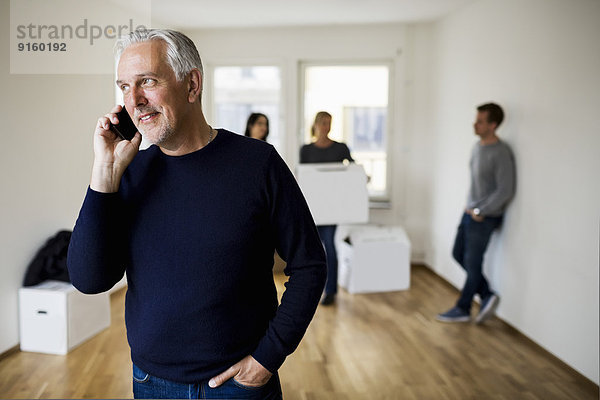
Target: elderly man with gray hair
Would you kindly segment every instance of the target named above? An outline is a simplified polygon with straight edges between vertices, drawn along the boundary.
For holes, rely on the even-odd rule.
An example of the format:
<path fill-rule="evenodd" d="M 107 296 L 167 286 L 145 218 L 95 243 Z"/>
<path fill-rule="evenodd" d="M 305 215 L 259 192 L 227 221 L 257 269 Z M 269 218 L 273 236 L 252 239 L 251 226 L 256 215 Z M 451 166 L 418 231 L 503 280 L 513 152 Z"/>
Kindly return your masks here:
<path fill-rule="evenodd" d="M 130 140 L 122 139 L 110 130 L 110 124 L 118 124 L 119 105 L 98 120 L 93 137 L 95 155 L 90 184 L 74 229 L 68 254 L 68 268 L 73 284 L 84 293 L 98 293 L 108 290 L 127 273 L 128 285 L 125 316 L 133 366 L 133 389 L 135 398 L 231 398 L 276 399 L 283 397 L 277 370 L 298 345 L 314 314 L 326 279 L 325 254 L 307 204 L 288 167 L 270 144 L 209 126 L 202 112 L 201 95 L 204 81 L 202 64 L 194 43 L 183 34 L 169 30 L 136 31 L 117 42 L 117 84 L 123 94 L 125 106 L 139 132 Z M 288 264 L 284 272 L 290 277 L 279 305 L 272 270 L 275 249 Z M 141 134 L 153 145 L 140 152 Z"/>

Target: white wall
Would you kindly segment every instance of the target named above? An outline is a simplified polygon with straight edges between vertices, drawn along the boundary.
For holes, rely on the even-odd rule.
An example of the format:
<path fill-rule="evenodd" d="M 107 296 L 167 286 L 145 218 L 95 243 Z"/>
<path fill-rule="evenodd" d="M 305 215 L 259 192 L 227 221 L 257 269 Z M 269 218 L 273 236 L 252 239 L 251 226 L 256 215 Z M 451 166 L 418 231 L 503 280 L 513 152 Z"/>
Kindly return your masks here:
<path fill-rule="evenodd" d="M 18 344 L 17 291 L 22 282 L 26 268 L 37 250 L 49 236 L 61 229 L 72 229 L 87 187 L 92 163 L 92 135 L 98 116 L 111 108 L 114 102 L 113 76 L 80 75 L 76 76 L 48 75 L 11 75 L 9 64 L 9 1 L 0 0 L 0 19 L 2 27 L 0 38 L 0 53 L 4 55 L 0 61 L 0 119 L 2 123 L 0 130 L 0 185 L 1 189 L 0 222 L 0 353 Z"/>
<path fill-rule="evenodd" d="M 415 129 L 422 129 L 431 144 L 431 151 L 419 155 L 431 162 L 431 199 L 428 262 L 440 274 L 459 288 L 463 285 L 464 273 L 451 258 L 451 248 L 468 188 L 468 157 L 475 139 L 472 128 L 476 105 L 495 100 L 504 107 L 508 117 L 498 132 L 514 149 L 517 168 L 517 195 L 507 213 L 504 227 L 493 239 L 484 267 L 491 278 L 492 287 L 501 294 L 500 316 L 590 379 L 598 384 L 599 324 L 598 255 L 600 208 L 600 130 L 597 118 L 600 102 L 600 2 L 584 0 L 509 0 L 501 1 L 483 0 L 474 3 L 433 24 L 416 26 L 411 29 L 415 65 L 425 69 L 413 75 L 422 97 L 416 97 Z"/>

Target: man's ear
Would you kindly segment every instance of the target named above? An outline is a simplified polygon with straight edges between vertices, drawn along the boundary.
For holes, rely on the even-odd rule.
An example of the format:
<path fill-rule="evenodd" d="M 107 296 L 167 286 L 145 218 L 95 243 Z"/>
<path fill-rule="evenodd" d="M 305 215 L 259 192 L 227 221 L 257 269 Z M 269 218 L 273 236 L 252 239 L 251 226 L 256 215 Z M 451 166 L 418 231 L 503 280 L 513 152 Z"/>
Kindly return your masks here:
<path fill-rule="evenodd" d="M 190 103 L 194 103 L 198 100 L 201 95 L 202 91 L 202 77 L 198 69 L 194 69 L 190 71 L 189 76 L 188 87 L 188 100 Z"/>

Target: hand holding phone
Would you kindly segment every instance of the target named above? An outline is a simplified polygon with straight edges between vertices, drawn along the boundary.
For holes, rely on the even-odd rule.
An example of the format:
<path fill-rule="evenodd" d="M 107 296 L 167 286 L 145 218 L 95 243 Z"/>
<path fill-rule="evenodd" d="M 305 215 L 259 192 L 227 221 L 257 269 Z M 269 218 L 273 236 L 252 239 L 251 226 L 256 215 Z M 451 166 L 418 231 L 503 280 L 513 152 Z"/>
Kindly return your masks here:
<path fill-rule="evenodd" d="M 121 111 L 117 113 L 117 117 L 119 121 L 118 125 L 110 124 L 110 130 L 116 134 L 122 139 L 126 140 L 131 141 L 135 135 L 137 131 L 136 127 L 124 106 L 123 105 Z"/>
<path fill-rule="evenodd" d="M 98 119 L 94 135 L 94 161 L 90 188 L 98 192 L 111 193 L 118 191 L 120 180 L 125 170 L 138 152 L 142 139 L 136 128 L 124 107 L 117 105 L 111 111 Z"/>

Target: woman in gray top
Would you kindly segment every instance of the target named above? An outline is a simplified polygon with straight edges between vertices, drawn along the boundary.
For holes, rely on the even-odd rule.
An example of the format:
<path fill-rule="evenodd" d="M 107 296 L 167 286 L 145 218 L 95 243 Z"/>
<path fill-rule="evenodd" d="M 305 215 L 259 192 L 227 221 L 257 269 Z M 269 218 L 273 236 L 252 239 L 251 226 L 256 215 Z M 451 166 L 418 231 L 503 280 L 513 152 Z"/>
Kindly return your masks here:
<path fill-rule="evenodd" d="M 302 146 L 300 153 L 300 163 L 318 163 L 341 162 L 345 160 L 354 161 L 350 155 L 350 151 L 346 144 L 335 141 L 329 138 L 332 116 L 327 112 L 321 111 L 316 114 L 314 122 L 311 129 L 312 136 L 317 139 L 313 143 Z M 327 282 L 325 288 L 325 294 L 321 302 L 324 306 L 334 303 L 337 290 L 337 277 L 338 267 L 337 256 L 334 241 L 335 232 L 337 227 L 336 225 L 321 225 L 317 226 L 320 237 L 325 247 L 327 258 Z"/>

